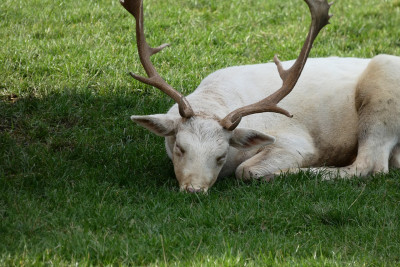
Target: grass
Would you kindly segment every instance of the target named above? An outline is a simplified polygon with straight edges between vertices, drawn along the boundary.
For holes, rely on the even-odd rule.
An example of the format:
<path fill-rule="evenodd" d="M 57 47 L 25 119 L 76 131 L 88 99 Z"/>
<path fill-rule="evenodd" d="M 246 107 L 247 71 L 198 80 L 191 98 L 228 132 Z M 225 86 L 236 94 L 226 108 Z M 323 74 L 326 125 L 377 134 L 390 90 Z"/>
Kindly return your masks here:
<path fill-rule="evenodd" d="M 133 114 L 164 113 L 173 102 L 152 88 L 136 82 L 127 75 L 127 70 L 143 72 L 135 50 L 132 17 L 119 6 L 118 1 L 2 0 L 0 7 L 0 265 L 287 265 L 400 265 L 400 172 L 395 170 L 386 175 L 348 181 L 324 182 L 311 174 L 290 175 L 269 183 L 241 183 L 230 177 L 217 182 L 207 195 L 179 193 L 172 166 L 164 151 L 163 140 L 132 124 L 128 117 Z M 145 4 L 145 18 L 148 41 L 155 46 L 168 41 L 173 45 L 154 57 L 154 62 L 162 76 L 175 87 L 185 93 L 191 92 L 207 74 L 226 66 L 269 62 L 277 52 L 282 60 L 296 58 L 310 20 L 306 5 L 299 0 L 283 1 L 200 0 L 164 1 L 147 0 Z M 313 57 L 335 56 L 370 57 L 380 53 L 400 55 L 400 2 L 396 0 L 337 0 L 332 10 L 335 15 L 331 23 L 319 36 L 311 53 Z"/>

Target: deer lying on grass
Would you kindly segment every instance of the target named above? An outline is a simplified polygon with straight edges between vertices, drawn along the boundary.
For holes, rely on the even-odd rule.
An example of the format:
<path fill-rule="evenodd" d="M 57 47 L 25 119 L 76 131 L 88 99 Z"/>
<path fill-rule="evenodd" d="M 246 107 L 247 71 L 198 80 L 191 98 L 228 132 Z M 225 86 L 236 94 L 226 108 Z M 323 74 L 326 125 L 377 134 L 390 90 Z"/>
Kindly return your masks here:
<path fill-rule="evenodd" d="M 185 97 L 175 90 L 160 77 L 150 60 L 150 56 L 160 51 L 168 44 L 153 49 L 146 43 L 143 27 L 143 9 L 142 0 L 126 0 L 120 2 L 136 19 L 137 45 L 141 62 L 149 78 L 130 73 L 135 79 L 158 88 L 177 102 L 166 114 L 130 117 L 134 122 L 165 138 L 167 154 L 173 161 L 175 173 L 181 189 L 190 192 L 206 192 L 220 176 L 225 176 L 235 172 L 237 179 L 270 179 L 276 175 L 288 172 L 296 172 L 300 169 L 313 167 L 313 171 L 321 172 L 323 178 L 363 176 L 400 167 L 400 57 L 380 55 L 370 59 L 346 58 L 317 58 L 306 61 L 314 40 L 321 29 L 329 22 L 330 16 L 328 12 L 331 5 L 324 0 L 305 0 L 309 7 L 312 19 L 308 35 L 297 60 L 281 63 L 276 56 L 273 63 L 231 67 L 217 71 L 204 79 L 193 93 Z M 291 116 L 287 109 L 291 110 L 295 116 Z M 327 168 L 323 166 L 336 166 L 336 168 Z M 292 91 L 297 82 L 296 90 Z"/>

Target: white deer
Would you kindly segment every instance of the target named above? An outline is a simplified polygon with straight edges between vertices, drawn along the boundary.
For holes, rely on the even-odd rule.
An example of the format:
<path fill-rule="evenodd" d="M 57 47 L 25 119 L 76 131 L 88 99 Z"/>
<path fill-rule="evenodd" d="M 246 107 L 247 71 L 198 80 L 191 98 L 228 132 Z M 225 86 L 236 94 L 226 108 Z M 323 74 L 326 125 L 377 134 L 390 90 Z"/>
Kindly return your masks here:
<path fill-rule="evenodd" d="M 143 29 L 143 0 L 126 0 L 120 2 L 136 19 L 137 45 L 141 62 L 149 78 L 130 73 L 135 79 L 158 88 L 175 100 L 176 104 L 165 114 L 130 117 L 135 122 L 165 139 L 167 153 L 173 162 L 175 173 L 181 189 L 190 192 L 206 192 L 219 177 L 235 173 L 237 179 L 270 179 L 277 175 L 288 172 L 297 172 L 302 168 L 312 168 L 316 172 L 321 171 L 323 178 L 363 176 L 380 172 L 388 172 L 389 168 L 400 168 L 400 57 L 380 55 L 370 59 L 346 58 L 317 58 L 306 61 L 314 40 L 321 29 L 328 23 L 330 5 L 324 0 L 305 0 L 310 10 L 312 18 L 309 33 L 297 60 L 281 63 L 275 56 L 274 63 L 230 67 L 217 71 L 204 79 L 193 93 L 185 97 L 175 90 L 160 77 L 150 60 L 150 56 L 162 50 L 167 44 L 152 49 L 146 42 Z M 294 116 L 285 110 L 290 109 Z"/>

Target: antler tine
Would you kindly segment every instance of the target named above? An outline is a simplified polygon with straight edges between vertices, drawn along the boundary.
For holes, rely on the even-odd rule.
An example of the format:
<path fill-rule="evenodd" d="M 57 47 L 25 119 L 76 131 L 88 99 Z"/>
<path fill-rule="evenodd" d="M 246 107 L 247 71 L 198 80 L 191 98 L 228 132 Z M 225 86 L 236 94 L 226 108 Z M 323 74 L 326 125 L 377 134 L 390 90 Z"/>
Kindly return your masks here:
<path fill-rule="evenodd" d="M 285 70 L 277 56 L 274 57 L 274 61 L 277 67 L 280 76 L 283 82 L 282 87 L 271 95 L 260 101 L 250 105 L 242 107 L 231 112 L 221 121 L 221 125 L 228 130 L 234 130 L 240 122 L 242 117 L 256 113 L 271 112 L 279 113 L 291 117 L 293 116 L 287 111 L 277 106 L 280 101 L 292 91 L 298 80 L 306 62 L 313 43 L 319 32 L 325 25 L 329 24 L 329 19 L 333 16 L 329 15 L 329 10 L 332 4 L 333 3 L 328 4 L 325 0 L 304 0 L 307 4 L 310 10 L 312 19 L 308 34 L 304 44 L 298 57 L 293 65 L 290 69 Z"/>
<path fill-rule="evenodd" d="M 120 0 L 121 5 L 130 13 L 133 15 L 136 21 L 136 35 L 139 57 L 142 65 L 148 77 L 140 76 L 130 72 L 130 75 L 135 79 L 139 81 L 155 87 L 159 89 L 173 99 L 177 103 L 178 103 L 180 115 L 185 118 L 189 118 L 195 115 L 193 111 L 185 97 L 171 86 L 164 80 L 160 76 L 153 65 L 150 59 L 151 56 L 159 52 L 170 44 L 164 44 L 155 48 L 150 47 L 146 41 L 144 33 L 143 20 L 143 0 Z"/>

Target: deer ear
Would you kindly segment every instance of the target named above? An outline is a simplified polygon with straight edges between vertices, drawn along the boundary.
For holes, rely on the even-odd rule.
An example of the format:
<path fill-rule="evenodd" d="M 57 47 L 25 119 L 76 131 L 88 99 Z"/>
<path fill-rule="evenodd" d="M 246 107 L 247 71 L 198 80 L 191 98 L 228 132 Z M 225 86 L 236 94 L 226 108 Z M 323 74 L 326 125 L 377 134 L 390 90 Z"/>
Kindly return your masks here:
<path fill-rule="evenodd" d="M 275 138 L 274 137 L 251 129 L 242 128 L 238 128 L 233 131 L 233 132 L 232 136 L 230 140 L 230 145 L 238 149 L 245 150 L 258 148 L 275 142 Z"/>
<path fill-rule="evenodd" d="M 165 137 L 168 136 L 174 135 L 177 122 L 180 117 L 166 114 L 154 114 L 156 115 L 137 116 L 135 115 L 131 116 L 131 120 L 140 125 L 144 127 L 157 135 Z"/>

